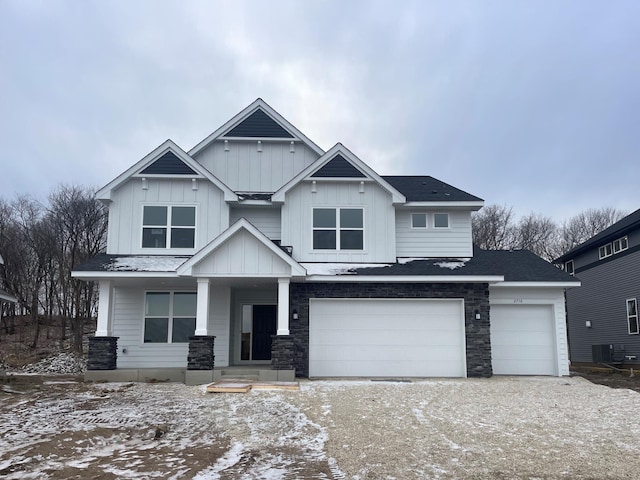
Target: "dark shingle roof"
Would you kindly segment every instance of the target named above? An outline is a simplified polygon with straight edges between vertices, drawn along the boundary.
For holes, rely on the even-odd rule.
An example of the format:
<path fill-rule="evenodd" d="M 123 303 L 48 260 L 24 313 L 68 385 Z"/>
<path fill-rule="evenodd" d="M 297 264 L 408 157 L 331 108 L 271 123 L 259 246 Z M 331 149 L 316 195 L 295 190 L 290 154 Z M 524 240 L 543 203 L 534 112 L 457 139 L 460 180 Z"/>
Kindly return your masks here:
<path fill-rule="evenodd" d="M 483 201 L 482 199 L 454 187 L 430 176 L 382 176 L 382 178 L 404 195 L 409 202 L 414 201 Z"/>
<path fill-rule="evenodd" d="M 560 257 L 554 260 L 554 263 L 562 263 L 574 257 L 579 254 L 597 246 L 604 244 L 623 236 L 636 229 L 640 228 L 640 208 L 597 234 Z"/>
<path fill-rule="evenodd" d="M 371 275 L 442 276 L 486 276 L 503 275 L 505 281 L 512 282 L 576 282 L 575 278 L 527 250 L 516 250 L 512 251 L 500 250 L 490 251 L 474 248 L 474 257 L 464 263 L 459 259 L 440 259 L 414 260 L 403 264 L 399 263 L 391 266 L 360 269 L 356 270 L 357 275 Z M 456 268 L 448 268 L 455 266 L 457 261 L 461 265 Z"/>

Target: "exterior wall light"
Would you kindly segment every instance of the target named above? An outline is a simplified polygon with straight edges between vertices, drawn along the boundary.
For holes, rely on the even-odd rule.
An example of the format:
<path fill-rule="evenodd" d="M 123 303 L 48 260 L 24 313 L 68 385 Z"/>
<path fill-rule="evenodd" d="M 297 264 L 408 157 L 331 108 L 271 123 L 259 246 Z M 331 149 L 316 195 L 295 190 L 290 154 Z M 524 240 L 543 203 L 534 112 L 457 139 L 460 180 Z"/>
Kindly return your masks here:
<path fill-rule="evenodd" d="M 481 318 L 480 312 L 479 310 L 475 310 L 475 318 L 476 320 L 480 320 Z"/>
<path fill-rule="evenodd" d="M 292 319 L 294 320 L 298 320 L 299 316 L 298 317 L 298 313 L 295 309 L 292 314 Z"/>

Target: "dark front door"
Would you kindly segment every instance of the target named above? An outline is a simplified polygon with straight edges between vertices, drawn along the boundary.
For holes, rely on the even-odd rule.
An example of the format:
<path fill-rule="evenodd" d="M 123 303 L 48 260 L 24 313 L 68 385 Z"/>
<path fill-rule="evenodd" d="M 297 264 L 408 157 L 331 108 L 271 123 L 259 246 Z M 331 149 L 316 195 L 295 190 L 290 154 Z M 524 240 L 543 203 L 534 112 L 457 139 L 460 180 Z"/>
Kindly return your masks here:
<path fill-rule="evenodd" d="M 271 348 L 272 340 L 271 336 L 276 334 L 277 322 L 277 305 L 253 305 L 253 321 L 252 360 L 271 360 Z"/>

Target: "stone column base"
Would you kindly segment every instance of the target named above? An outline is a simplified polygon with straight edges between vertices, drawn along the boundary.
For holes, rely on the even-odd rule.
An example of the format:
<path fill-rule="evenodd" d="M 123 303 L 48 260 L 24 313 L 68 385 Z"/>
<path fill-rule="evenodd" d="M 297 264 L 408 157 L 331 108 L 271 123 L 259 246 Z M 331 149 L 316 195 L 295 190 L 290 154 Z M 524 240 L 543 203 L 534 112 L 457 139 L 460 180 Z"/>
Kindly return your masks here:
<path fill-rule="evenodd" d="M 271 367 L 275 370 L 294 370 L 294 337 L 291 335 L 272 335 Z"/>
<path fill-rule="evenodd" d="M 214 344 L 215 336 L 191 336 L 189 339 L 189 348 L 187 370 L 214 370 Z"/>
<path fill-rule="evenodd" d="M 89 337 L 87 368 L 89 370 L 115 370 L 117 367 L 117 342 L 119 337 L 94 337 Z"/>

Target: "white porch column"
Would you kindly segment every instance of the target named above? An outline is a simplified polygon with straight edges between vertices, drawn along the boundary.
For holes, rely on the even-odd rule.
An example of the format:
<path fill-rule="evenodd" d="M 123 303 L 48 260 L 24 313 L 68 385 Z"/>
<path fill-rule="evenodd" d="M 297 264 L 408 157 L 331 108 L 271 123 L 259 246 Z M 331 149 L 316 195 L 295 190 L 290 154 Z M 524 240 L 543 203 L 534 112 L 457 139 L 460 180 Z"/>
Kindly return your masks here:
<path fill-rule="evenodd" d="M 98 313 L 96 330 L 95 335 L 97 337 L 108 337 L 112 336 L 112 310 L 113 302 L 112 298 L 113 294 L 113 282 L 110 280 L 99 280 L 99 292 Z"/>
<path fill-rule="evenodd" d="M 289 335 L 289 294 L 290 278 L 278 278 L 278 306 L 277 329 L 277 335 Z"/>
<path fill-rule="evenodd" d="M 210 280 L 207 278 L 197 278 L 197 301 L 196 324 L 195 335 L 200 336 L 204 336 L 208 335 L 209 304 L 210 302 Z"/>

